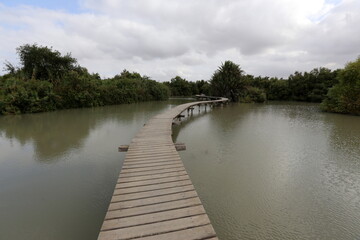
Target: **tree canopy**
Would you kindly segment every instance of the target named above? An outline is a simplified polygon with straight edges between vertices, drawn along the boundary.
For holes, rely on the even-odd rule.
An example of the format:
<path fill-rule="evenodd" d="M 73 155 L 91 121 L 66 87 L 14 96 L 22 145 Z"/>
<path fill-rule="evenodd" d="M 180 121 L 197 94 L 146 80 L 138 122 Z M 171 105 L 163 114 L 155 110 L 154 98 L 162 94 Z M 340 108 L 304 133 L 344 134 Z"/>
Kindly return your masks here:
<path fill-rule="evenodd" d="M 243 79 L 243 70 L 241 70 L 240 66 L 230 61 L 225 61 L 214 73 L 210 81 L 212 94 L 229 98 L 230 100 L 235 102 L 239 100 L 240 94 L 244 86 Z"/>
<path fill-rule="evenodd" d="M 169 91 L 166 86 L 138 73 L 125 70 L 115 77 L 107 79 L 101 79 L 99 74 L 90 74 L 87 69 L 78 65 L 76 59 L 72 58 L 70 54 L 63 55 L 59 52 L 51 48 L 27 44 L 17 48 L 21 64 L 21 68 L 16 68 L 10 63 L 6 62 L 4 68 L 8 70 L 8 74 L 0 77 L 0 114 L 12 114 L 38 112 L 49 111 L 58 109 L 101 106 L 106 105 L 155 100 L 166 100 L 169 95 Z"/>
<path fill-rule="evenodd" d="M 338 77 L 338 81 L 340 82 L 330 89 L 328 93 L 326 98 L 322 104 L 322 107 L 325 111 L 341 113 L 349 113 L 357 115 L 360 115 L 360 56 L 356 61 L 350 62 L 346 65 L 344 69 L 340 70 Z"/>
<path fill-rule="evenodd" d="M 46 80 L 51 82 L 56 83 L 68 72 L 77 68 L 78 67 L 77 60 L 70 55 L 72 54 L 69 53 L 63 56 L 60 52 L 51 48 L 36 45 L 36 44 L 31 45 L 27 44 L 17 48 L 17 52 L 19 56 L 21 65 L 21 69 L 27 79 L 31 79 Z"/>

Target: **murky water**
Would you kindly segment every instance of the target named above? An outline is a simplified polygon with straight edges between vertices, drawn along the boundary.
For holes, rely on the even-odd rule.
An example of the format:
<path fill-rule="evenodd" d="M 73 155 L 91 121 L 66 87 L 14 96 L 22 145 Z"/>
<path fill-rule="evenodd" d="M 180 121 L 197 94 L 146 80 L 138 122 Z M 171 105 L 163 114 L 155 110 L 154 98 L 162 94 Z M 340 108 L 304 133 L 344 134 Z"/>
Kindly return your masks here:
<path fill-rule="evenodd" d="M 177 128 L 175 136 L 177 141 L 186 143 L 187 151 L 181 152 L 181 156 L 219 236 L 222 240 L 238 239 L 360 239 L 360 117 L 323 113 L 319 112 L 318 105 L 290 103 L 273 103 L 269 104 L 235 104 L 222 108 L 217 108 L 206 114 L 194 115 Z"/>
<path fill-rule="evenodd" d="M 87 240 L 96 239 L 104 217 L 125 155 L 117 150 L 118 146 L 122 144 L 128 144 L 136 133 L 148 119 L 154 115 L 182 102 L 174 100 L 170 102 L 155 102 L 113 106 L 88 109 L 76 109 L 45 113 L 14 116 L 0 116 L 0 240 Z"/>
<path fill-rule="evenodd" d="M 181 152 L 181 156 L 221 240 L 232 239 L 360 239 L 360 117 L 331 114 L 318 112 L 317 105 L 284 103 L 266 104 L 236 104 L 214 109 L 207 113 L 194 111 L 194 115 L 175 128 L 174 137 L 177 141 L 186 143 L 187 151 Z M 169 102 L 144 103 L 88 109 L 78 109 L 36 114 L 0 117 L 0 240 L 11 240 L 61 240 L 96 239 L 125 154 L 116 152 L 118 145 L 128 143 L 145 122 L 152 116 L 182 102 L 182 99 Z"/>

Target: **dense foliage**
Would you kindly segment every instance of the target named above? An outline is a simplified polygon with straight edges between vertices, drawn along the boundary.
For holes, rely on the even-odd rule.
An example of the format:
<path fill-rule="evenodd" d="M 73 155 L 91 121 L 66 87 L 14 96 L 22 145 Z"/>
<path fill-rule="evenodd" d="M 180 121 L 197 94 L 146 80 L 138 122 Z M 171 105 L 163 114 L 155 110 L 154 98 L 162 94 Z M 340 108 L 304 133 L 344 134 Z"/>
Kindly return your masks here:
<path fill-rule="evenodd" d="M 27 44 L 17 48 L 21 66 L 17 67 L 6 61 L 5 68 L 9 73 L 0 77 L 0 114 L 12 114 L 49 111 L 59 109 L 98 106 L 154 100 L 164 100 L 170 96 L 190 96 L 201 94 L 227 97 L 232 101 L 249 102 L 263 102 L 267 100 L 282 100 L 316 102 L 322 102 L 322 108 L 326 111 L 345 113 L 360 114 L 360 58 L 346 65 L 344 69 L 335 71 L 325 68 L 316 68 L 309 72 L 296 72 L 290 75 L 287 79 L 245 75 L 240 66 L 230 61 L 225 61 L 214 73 L 210 81 L 201 80 L 193 82 L 177 76 L 173 78 L 169 82 L 159 83 L 146 76 L 142 76 L 138 73 L 125 70 L 120 74 L 108 79 L 101 79 L 99 74 L 91 74 L 77 63 L 76 59 L 71 57 L 71 54 L 61 55 L 61 53 L 51 48 Z"/>
<path fill-rule="evenodd" d="M 243 72 L 240 67 L 240 66 L 230 61 L 225 61 L 225 63 L 221 65 L 218 69 L 213 75 L 210 81 L 211 89 L 213 95 L 226 97 L 233 101 L 238 101 L 241 93 L 244 88 L 244 80 L 243 82 L 244 76 Z"/>
<path fill-rule="evenodd" d="M 207 95 L 222 96 L 227 97 L 233 101 L 237 101 L 249 103 L 252 102 L 263 102 L 267 100 L 305 101 L 310 102 L 322 102 L 326 97 L 329 89 L 338 83 L 338 74 L 340 70 L 333 71 L 326 68 L 316 68 L 308 72 L 296 72 L 288 77 L 288 79 L 263 77 L 259 76 L 255 77 L 249 74 L 245 75 L 240 66 L 230 61 L 226 61 L 214 73 L 209 83 L 205 81 L 190 82 L 178 76 L 172 79 L 171 82 L 164 82 L 170 88 L 172 96 L 188 96 L 203 93 Z"/>
<path fill-rule="evenodd" d="M 210 86 L 209 82 L 203 80 L 199 80 L 195 82 L 188 81 L 178 76 L 174 77 L 176 78 L 172 78 L 170 82 L 164 82 L 165 85 L 169 87 L 171 96 L 192 96 L 198 94 L 202 94 L 209 95 L 210 93 Z"/>
<path fill-rule="evenodd" d="M 322 107 L 325 111 L 341 113 L 349 113 L 357 115 L 360 115 L 360 57 L 356 61 L 348 63 L 339 73 L 338 76 L 339 83 L 330 89 L 328 93 L 326 98 L 322 104 Z"/>
<path fill-rule="evenodd" d="M 20 57 L 21 66 L 16 68 L 8 62 L 5 66 L 9 73 L 0 78 L 0 114 L 13 114 L 48 111 L 59 109 L 100 106 L 113 104 L 130 103 L 153 100 L 166 100 L 169 95 L 169 91 L 166 86 L 138 73 L 131 73 L 125 70 L 121 74 L 109 79 L 101 80 L 98 74 L 92 74 L 88 73 L 87 69 L 80 67 L 75 59 L 68 54 L 64 56 L 50 48 L 33 45 L 25 45 L 18 48 L 18 52 Z"/>

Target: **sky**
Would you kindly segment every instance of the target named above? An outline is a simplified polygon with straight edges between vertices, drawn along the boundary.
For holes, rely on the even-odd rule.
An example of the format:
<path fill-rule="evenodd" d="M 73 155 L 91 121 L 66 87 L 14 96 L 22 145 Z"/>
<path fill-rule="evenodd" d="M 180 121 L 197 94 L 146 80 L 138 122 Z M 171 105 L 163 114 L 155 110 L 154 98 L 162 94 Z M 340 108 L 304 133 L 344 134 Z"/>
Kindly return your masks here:
<path fill-rule="evenodd" d="M 119 73 L 124 69 L 135 71 L 159 81 L 167 81 L 178 75 L 191 81 L 202 80 L 209 80 L 214 72 L 223 62 L 230 60 L 239 65 L 245 73 L 257 76 L 281 77 L 285 78 L 296 71 L 309 71 L 318 67 L 326 67 L 332 69 L 342 68 L 347 62 L 356 60 L 360 53 L 360 0 L 195 0 L 80 0 L 76 1 L 64 0 L 0 0 L 0 65 L 7 61 L 16 65 L 20 63 L 15 49 L 23 44 L 35 44 L 52 47 L 64 54 L 71 53 L 81 66 L 85 67 L 92 73 L 99 73 L 102 78 L 111 77 Z M 0 74 L 5 73 L 0 66 Z"/>

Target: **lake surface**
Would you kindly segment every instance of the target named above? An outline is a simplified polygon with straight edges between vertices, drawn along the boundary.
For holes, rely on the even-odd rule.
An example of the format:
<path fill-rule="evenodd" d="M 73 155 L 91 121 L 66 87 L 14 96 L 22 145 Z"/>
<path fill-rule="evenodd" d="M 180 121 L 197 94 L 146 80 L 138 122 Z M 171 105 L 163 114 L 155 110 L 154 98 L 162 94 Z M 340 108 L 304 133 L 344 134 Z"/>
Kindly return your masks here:
<path fill-rule="evenodd" d="M 319 112 L 318 105 L 298 103 L 271 103 L 269 104 L 236 104 L 214 109 L 210 113 L 194 116 L 183 123 L 181 127 L 176 129 L 175 134 L 177 141 L 186 143 L 188 149 L 180 154 L 218 235 L 222 239 L 360 239 L 360 117 L 325 113 Z"/>
<path fill-rule="evenodd" d="M 181 125 L 174 128 L 174 141 L 186 143 L 188 149 L 180 154 L 218 235 L 222 240 L 233 239 L 360 239 L 360 117 L 324 113 L 318 112 L 318 105 L 289 103 L 270 103 L 266 104 L 231 104 L 223 108 L 216 108 L 205 113 L 204 108 L 199 114 L 196 107 L 193 116 L 186 118 Z M 185 100 L 172 100 L 167 102 L 155 102 L 103 107 L 90 109 L 75 109 L 47 113 L 0 117 L 0 239 L 61 240 L 96 239 L 111 197 L 125 154 L 116 152 L 119 144 L 127 144 L 149 118 Z"/>

